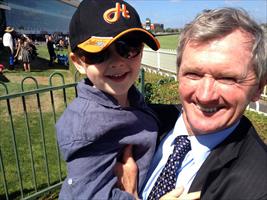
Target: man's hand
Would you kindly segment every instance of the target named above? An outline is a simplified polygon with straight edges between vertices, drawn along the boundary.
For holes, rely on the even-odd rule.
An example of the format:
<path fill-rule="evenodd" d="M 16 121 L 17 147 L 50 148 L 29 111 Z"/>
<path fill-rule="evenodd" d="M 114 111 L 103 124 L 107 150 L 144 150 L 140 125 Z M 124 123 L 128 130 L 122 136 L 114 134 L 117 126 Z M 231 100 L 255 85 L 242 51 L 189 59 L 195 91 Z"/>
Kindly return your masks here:
<path fill-rule="evenodd" d="M 138 198 L 137 183 L 138 167 L 132 155 L 132 145 L 128 145 L 125 149 L 123 154 L 122 161 L 123 162 L 117 162 L 116 166 L 115 167 L 115 173 L 118 178 L 118 182 L 117 184 L 120 189 L 125 191 L 133 195 L 137 200 Z"/>

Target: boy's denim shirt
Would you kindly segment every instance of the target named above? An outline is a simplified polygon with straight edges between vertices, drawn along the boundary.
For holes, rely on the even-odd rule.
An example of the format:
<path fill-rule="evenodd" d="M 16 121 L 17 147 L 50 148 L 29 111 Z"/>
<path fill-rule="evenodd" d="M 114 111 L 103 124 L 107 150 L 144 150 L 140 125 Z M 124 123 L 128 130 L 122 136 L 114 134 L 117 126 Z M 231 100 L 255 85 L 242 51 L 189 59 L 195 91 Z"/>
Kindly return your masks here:
<path fill-rule="evenodd" d="M 62 154 L 67 163 L 68 171 L 68 175 L 62 187 L 60 194 L 60 199 L 135 199 L 131 195 L 116 188 L 117 177 L 113 174 L 114 166 L 121 155 L 127 144 L 133 144 L 133 156 L 137 163 L 139 171 L 138 188 L 142 186 L 155 149 L 158 127 L 158 121 L 153 112 L 146 105 L 143 97 L 133 85 L 130 89 L 128 95 L 131 107 L 124 108 L 119 105 L 114 97 L 93 87 L 89 79 L 85 79 L 78 84 L 78 96 L 67 108 L 56 124 L 58 143 Z"/>

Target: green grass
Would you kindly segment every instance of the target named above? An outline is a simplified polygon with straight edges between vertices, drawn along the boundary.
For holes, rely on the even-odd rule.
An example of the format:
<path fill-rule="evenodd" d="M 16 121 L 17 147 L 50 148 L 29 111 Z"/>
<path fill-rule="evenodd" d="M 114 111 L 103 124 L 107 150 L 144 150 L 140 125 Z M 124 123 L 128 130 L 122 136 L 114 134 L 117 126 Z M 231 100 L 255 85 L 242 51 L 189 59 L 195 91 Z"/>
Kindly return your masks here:
<path fill-rule="evenodd" d="M 49 60 L 49 55 L 46 45 L 39 45 L 37 46 L 38 52 L 38 57 Z M 68 50 L 66 49 L 65 49 L 58 51 L 59 50 L 55 50 L 56 54 L 66 54 L 66 55 L 68 54 Z"/>
<path fill-rule="evenodd" d="M 44 138 L 46 150 L 47 161 L 49 176 L 46 171 L 46 164 L 44 160 L 45 153 L 42 142 L 43 140 L 40 125 L 39 114 L 31 112 L 29 117 L 31 145 L 33 153 L 33 163 L 35 170 L 37 188 L 40 189 L 48 186 L 48 178 L 50 179 L 50 183 L 59 182 L 59 167 L 57 163 L 58 158 L 56 152 L 57 152 L 53 118 L 50 113 L 43 113 L 44 127 Z M 34 187 L 34 183 L 30 152 L 31 149 L 29 145 L 27 129 L 24 119 L 21 117 L 17 116 L 14 117 L 15 133 L 15 139 L 17 147 L 17 151 L 21 173 L 22 183 L 25 193 L 29 193 L 26 191 L 33 191 Z M 5 168 L 9 192 L 14 199 L 20 187 L 17 171 L 16 159 L 14 150 L 14 146 L 11 128 L 8 124 L 10 120 L 2 118 L 0 127 L 5 127 L 5 131 L 1 133 L 1 149 L 3 156 L 2 160 Z M 66 170 L 64 162 L 61 160 L 62 170 L 62 176 L 66 176 Z M 3 194 L 3 189 L 1 186 L 0 194 Z"/>
<path fill-rule="evenodd" d="M 25 97 L 26 101 L 27 117 L 25 114 L 21 99 L 21 97 L 15 98 L 10 100 L 12 115 L 12 120 L 13 124 L 11 124 L 11 117 L 7 111 L 7 105 L 4 101 L 0 101 L 0 114 L 1 118 L 0 123 L 0 133 L 1 137 L 0 144 L 2 155 L 2 159 L 6 175 L 9 194 L 12 199 L 18 198 L 20 185 L 16 162 L 15 151 L 17 151 L 21 173 L 23 187 L 25 195 L 28 195 L 34 192 L 34 183 L 32 167 L 32 162 L 30 154 L 30 150 L 32 149 L 33 155 L 33 160 L 36 177 L 36 182 L 38 190 L 48 187 L 48 177 L 50 180 L 50 184 L 59 182 L 60 178 L 59 174 L 59 170 L 62 170 L 61 174 L 64 178 L 66 174 L 66 168 L 65 163 L 61 160 L 61 168 L 59 167 L 58 162 L 57 145 L 56 141 L 55 122 L 65 109 L 65 104 L 63 101 L 62 91 L 54 91 L 54 105 L 56 114 L 54 119 L 53 110 L 50 98 L 50 93 L 43 93 L 39 94 L 41 107 L 39 109 L 36 95 L 29 96 Z M 74 89 L 66 89 L 67 99 L 68 104 L 75 96 Z M 46 163 L 44 159 L 45 154 L 44 149 L 44 145 L 46 150 L 47 160 L 49 175 L 47 174 L 46 167 Z M 0 199 L 4 198 L 4 189 L 2 185 L 0 187 Z M 1 173 L 0 178 L 1 182 L 3 177 Z M 15 147 L 14 140 L 16 143 L 16 149 Z M 29 123 L 29 127 L 27 126 L 27 122 Z M 12 128 L 14 128 L 14 135 L 12 129 Z"/>
<path fill-rule="evenodd" d="M 157 36 L 158 41 L 159 39 L 160 44 L 160 48 L 165 49 L 177 49 L 177 47 L 179 39 L 179 35 L 168 35 L 166 36 Z"/>
<path fill-rule="evenodd" d="M 26 116 L 22 102 L 22 97 L 13 98 L 9 102 L 12 114 L 12 117 L 8 113 L 7 101 L 0 101 L 0 114 L 1 118 L 0 123 L 0 144 L 2 160 L 4 167 L 5 175 L 10 199 L 20 199 L 20 185 L 16 157 L 16 151 L 17 154 L 24 195 L 26 196 L 33 193 L 35 188 L 34 179 L 34 172 L 36 177 L 36 183 L 38 191 L 49 186 L 48 181 L 52 184 L 60 181 L 59 169 L 61 169 L 61 176 L 66 177 L 66 167 L 64 161 L 60 160 L 61 168 L 59 167 L 58 162 L 57 145 L 56 141 L 55 122 L 52 105 L 50 97 L 50 93 L 43 93 L 39 94 L 41 107 L 39 109 L 36 95 L 26 96 L 26 104 L 27 114 Z M 29 73 L 24 71 L 20 68 L 13 71 L 5 70 L 4 75 L 11 81 L 6 83 L 9 93 L 16 93 L 21 91 L 21 83 L 22 79 L 28 76 L 34 77 L 38 82 L 39 88 L 50 86 L 48 79 L 53 72 L 59 72 L 64 75 L 65 83 L 73 83 L 73 78 L 70 72 L 66 69 L 62 69 L 56 65 L 56 69 L 49 69 L 44 67 L 48 62 L 48 54 L 45 47 L 41 47 L 41 51 L 38 51 L 41 60 L 37 61 L 38 66 L 33 66 L 33 70 Z M 55 111 L 57 120 L 65 108 L 65 104 L 63 101 L 63 90 L 53 92 Z M 24 83 L 24 91 L 27 91 L 36 89 L 36 85 L 31 79 L 27 79 Z M 0 169 L 0 199 L 5 199 L 3 181 L 3 175 Z M 66 89 L 67 99 L 68 104 L 75 96 L 75 92 L 72 87 L 71 89 Z M 62 81 L 57 75 L 53 79 L 53 85 L 61 85 Z M 0 85 L 0 96 L 5 94 L 4 86 Z M 46 163 L 44 159 L 45 154 L 44 149 L 46 150 L 48 171 L 49 175 L 47 174 Z M 33 163 L 30 154 L 31 149 L 33 153 Z M 26 125 L 28 119 L 29 127 Z M 34 165 L 34 171 L 31 169 Z"/>
<path fill-rule="evenodd" d="M 258 133 L 266 144 L 267 144 L 267 116 L 262 115 L 255 113 L 257 112 L 250 111 L 246 111 L 245 114 L 245 116 L 249 118 L 252 122 L 254 126 Z"/>

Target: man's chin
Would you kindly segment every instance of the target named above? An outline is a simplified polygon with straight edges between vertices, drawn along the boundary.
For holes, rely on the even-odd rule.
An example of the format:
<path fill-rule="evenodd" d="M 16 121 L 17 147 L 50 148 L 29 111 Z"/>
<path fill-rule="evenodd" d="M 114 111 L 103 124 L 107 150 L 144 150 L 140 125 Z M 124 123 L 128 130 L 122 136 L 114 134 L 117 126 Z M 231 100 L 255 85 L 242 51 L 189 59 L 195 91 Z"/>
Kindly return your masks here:
<path fill-rule="evenodd" d="M 191 124 L 191 129 L 194 135 L 199 135 L 213 133 L 217 132 L 221 130 L 221 126 L 217 125 L 213 125 L 208 123 L 204 123 L 206 124 L 202 124 L 200 127 L 200 124 L 198 124 L 195 126 Z"/>

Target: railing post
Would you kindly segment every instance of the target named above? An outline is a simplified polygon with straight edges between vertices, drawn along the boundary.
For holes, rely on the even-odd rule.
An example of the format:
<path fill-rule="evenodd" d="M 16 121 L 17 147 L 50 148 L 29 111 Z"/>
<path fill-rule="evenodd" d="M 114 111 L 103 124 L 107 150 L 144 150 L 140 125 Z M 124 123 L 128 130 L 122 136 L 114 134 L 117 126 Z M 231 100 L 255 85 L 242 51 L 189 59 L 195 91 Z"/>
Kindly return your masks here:
<path fill-rule="evenodd" d="M 5 172 L 4 166 L 2 158 L 1 147 L 0 148 L 0 168 L 2 172 L 2 178 L 5 192 L 6 200 L 9 200 L 8 193 L 7 182 Z"/>
<path fill-rule="evenodd" d="M 155 53 L 157 53 L 157 70 L 159 73 L 160 69 L 160 51 L 159 50 Z"/>
<path fill-rule="evenodd" d="M 145 88 L 144 90 L 145 76 L 145 70 L 142 68 L 141 68 L 139 76 L 140 78 L 140 90 L 143 95 L 144 95 L 144 94 L 145 90 L 144 92 Z"/>

